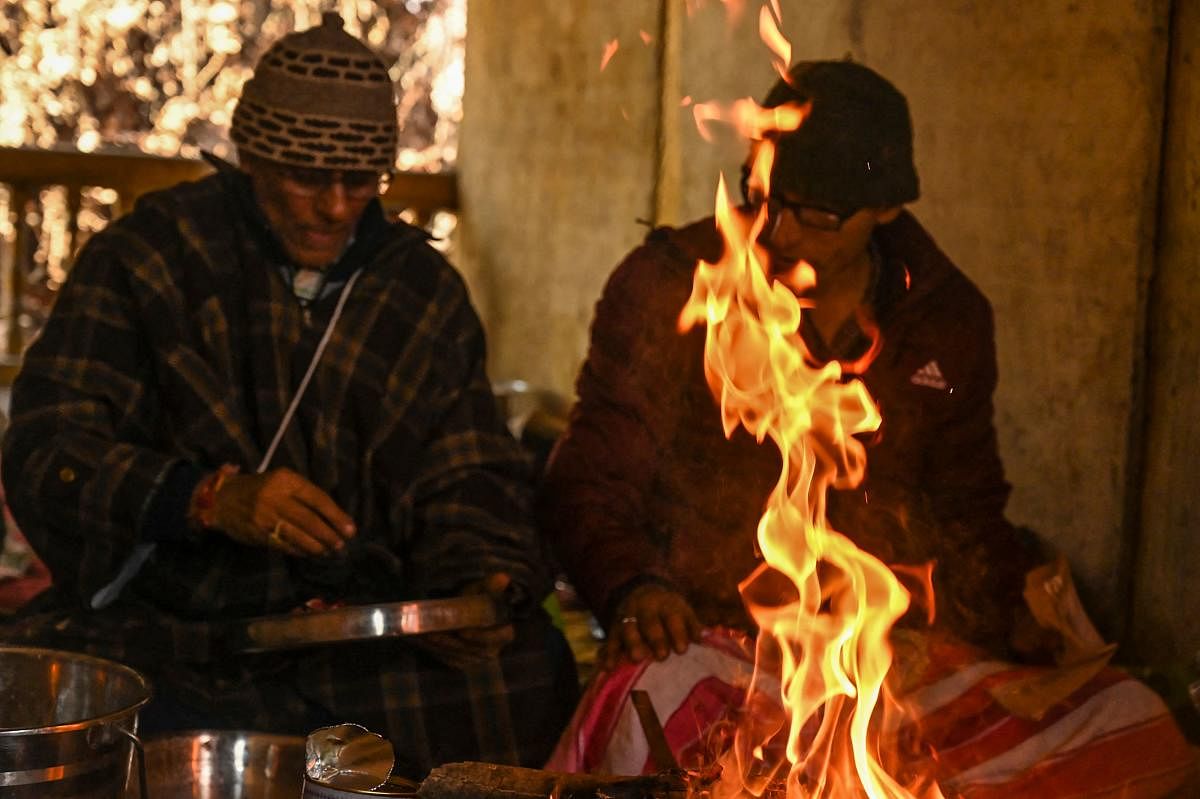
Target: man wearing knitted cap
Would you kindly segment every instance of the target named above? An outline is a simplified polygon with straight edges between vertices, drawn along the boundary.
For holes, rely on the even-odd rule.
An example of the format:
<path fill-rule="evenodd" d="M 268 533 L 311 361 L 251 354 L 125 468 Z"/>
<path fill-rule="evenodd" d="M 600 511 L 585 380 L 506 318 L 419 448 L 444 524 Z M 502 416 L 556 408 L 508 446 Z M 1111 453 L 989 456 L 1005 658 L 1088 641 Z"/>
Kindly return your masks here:
<path fill-rule="evenodd" d="M 948 795 L 1028 797 L 1114 795 L 1160 796 L 1183 780 L 1196 759 L 1155 694 L 1114 669 L 1101 671 L 1107 653 L 1095 632 L 1075 626 L 1058 656 L 1075 667 L 1058 672 L 1002 663 L 1046 657 L 1057 639 L 1034 623 L 1022 598 L 1026 574 L 1040 559 L 1032 534 L 1015 529 L 1003 516 L 1009 490 L 998 455 L 992 401 L 997 375 L 990 304 L 903 207 L 919 195 L 907 101 L 885 78 L 851 61 L 798 64 L 767 96 L 765 106 L 812 104 L 801 128 L 778 136 L 768 191 L 746 170 L 740 214 L 767 213 L 760 242 L 771 273 L 786 285 L 800 260 L 812 265 L 816 286 L 790 284 L 808 300 L 800 330 L 811 356 L 861 379 L 880 408 L 883 426 L 866 444 L 866 477 L 856 488 L 828 492 L 826 510 L 831 526 L 904 576 L 933 561 L 937 617 L 931 629 L 919 579 L 910 579 L 915 605 L 892 636 L 895 652 L 887 702 L 913 714 L 878 724 L 906 773 L 932 775 Z M 780 708 L 778 650 L 759 640 L 764 678 L 753 700 L 745 697 L 755 663 L 755 626 L 744 608 L 739 582 L 768 607 L 783 606 L 794 586 L 759 567 L 755 529 L 782 471 L 777 447 L 759 443 L 740 425 L 729 439 L 705 374 L 705 329 L 677 330 L 699 261 L 719 264 L 724 244 L 712 217 L 683 228 L 654 230 L 613 272 L 598 303 L 568 429 L 551 456 L 538 500 L 540 519 L 573 585 L 608 629 L 601 669 L 547 767 L 634 774 L 665 765 L 661 750 L 647 744 L 628 703 L 635 690 L 649 694 L 672 758 L 685 768 L 707 767 L 731 745 L 733 729 L 766 733 L 739 750 L 755 794 L 788 772 L 782 753 L 788 726 Z M 792 776 L 815 796 L 857 792 L 825 754 L 834 747 L 823 723 L 855 697 L 836 693 L 786 743 L 814 753 Z M 1072 595 L 1060 573 L 1034 581 L 1047 607 Z M 810 702 L 818 665 L 790 685 Z M 821 574 L 830 603 L 839 603 L 837 582 Z"/>
<path fill-rule="evenodd" d="M 6 486 L 14 514 L 54 574 L 54 588 L 9 636 L 83 649 L 130 663 L 150 674 L 157 696 L 141 715 L 144 732 L 216 726 L 304 734 L 320 726 L 355 721 L 391 739 L 399 774 L 417 778 L 438 762 L 469 759 L 539 765 L 560 729 L 577 687 L 568 649 L 539 606 L 550 586 L 529 517 L 527 463 L 497 411 L 484 368 L 484 338 L 461 279 L 416 228 L 386 219 L 377 197 L 396 157 L 397 122 L 390 78 L 379 59 L 328 14 L 320 27 L 284 37 L 266 52 L 244 89 L 231 125 L 240 167 L 220 163 L 214 176 L 141 198 L 134 212 L 93 237 L 82 251 L 40 338 L 31 345 L 12 395 L 12 424 L 4 446 Z M 386 638 L 246 654 L 244 619 L 306 609 L 442 598 L 487 593 L 513 621 L 408 639 Z"/>

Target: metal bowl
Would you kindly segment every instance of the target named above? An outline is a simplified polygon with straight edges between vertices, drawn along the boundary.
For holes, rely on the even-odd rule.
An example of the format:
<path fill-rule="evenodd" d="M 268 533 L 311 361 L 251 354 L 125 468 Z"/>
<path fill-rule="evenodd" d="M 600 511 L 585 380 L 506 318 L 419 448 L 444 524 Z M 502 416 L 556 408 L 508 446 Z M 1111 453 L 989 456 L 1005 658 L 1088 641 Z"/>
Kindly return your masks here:
<path fill-rule="evenodd" d="M 304 776 L 305 738 L 246 731 L 226 730 L 198 730 L 150 739 L 145 742 L 149 799 L 295 799 L 301 794 Z M 134 790 L 130 797 L 138 797 Z"/>
<path fill-rule="evenodd" d="M 124 793 L 139 709 L 150 699 L 150 685 L 140 673 L 115 662 L 80 654 L 46 649 L 0 646 L 0 797 L 71 798 L 113 797 Z"/>

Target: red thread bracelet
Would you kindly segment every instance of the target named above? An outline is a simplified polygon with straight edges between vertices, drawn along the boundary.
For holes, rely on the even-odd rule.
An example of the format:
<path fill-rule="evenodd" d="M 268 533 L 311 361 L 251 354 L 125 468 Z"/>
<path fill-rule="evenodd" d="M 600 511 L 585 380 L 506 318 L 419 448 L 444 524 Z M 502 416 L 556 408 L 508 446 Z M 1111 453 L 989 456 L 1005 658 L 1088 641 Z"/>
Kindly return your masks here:
<path fill-rule="evenodd" d="M 196 529 L 209 529 L 213 527 L 215 522 L 214 514 L 217 494 L 227 478 L 239 472 L 241 467 L 228 463 L 203 478 L 194 491 L 189 508 L 188 519 L 192 527 Z"/>

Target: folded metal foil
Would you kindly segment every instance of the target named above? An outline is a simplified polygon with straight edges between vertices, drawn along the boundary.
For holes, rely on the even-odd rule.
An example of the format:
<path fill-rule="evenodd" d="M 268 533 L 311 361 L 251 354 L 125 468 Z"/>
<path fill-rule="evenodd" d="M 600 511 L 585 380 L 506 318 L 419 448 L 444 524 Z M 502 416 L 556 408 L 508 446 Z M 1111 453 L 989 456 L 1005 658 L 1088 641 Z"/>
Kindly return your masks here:
<path fill-rule="evenodd" d="M 389 741 L 357 724 L 341 724 L 316 730 L 307 737 L 305 770 L 307 779 L 324 786 L 343 791 L 370 792 L 387 785 L 395 761 L 393 748 Z"/>

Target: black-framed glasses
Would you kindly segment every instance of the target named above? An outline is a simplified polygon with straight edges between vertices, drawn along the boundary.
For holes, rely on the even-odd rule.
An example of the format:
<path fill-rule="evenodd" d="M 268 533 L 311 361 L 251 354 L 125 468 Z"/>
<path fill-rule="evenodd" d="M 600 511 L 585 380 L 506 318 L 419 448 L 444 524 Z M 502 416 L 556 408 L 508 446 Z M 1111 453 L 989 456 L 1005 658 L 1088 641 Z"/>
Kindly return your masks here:
<path fill-rule="evenodd" d="M 284 190 L 294 195 L 302 197 L 314 197 L 337 184 L 342 186 L 347 197 L 355 199 L 367 199 L 372 198 L 386 191 L 389 174 L 366 170 L 338 170 L 302 167 L 287 165 L 273 165 L 273 169 L 282 181 Z"/>
<path fill-rule="evenodd" d="M 829 232 L 838 232 L 844 223 L 855 211 L 843 213 L 801 202 L 793 202 L 774 194 L 765 194 L 760 187 L 751 186 L 749 172 L 743 171 L 741 182 L 741 190 L 745 202 L 752 207 L 758 207 L 766 204 L 769 217 L 777 221 L 784 211 L 790 212 L 798 224 L 813 229 Z"/>

